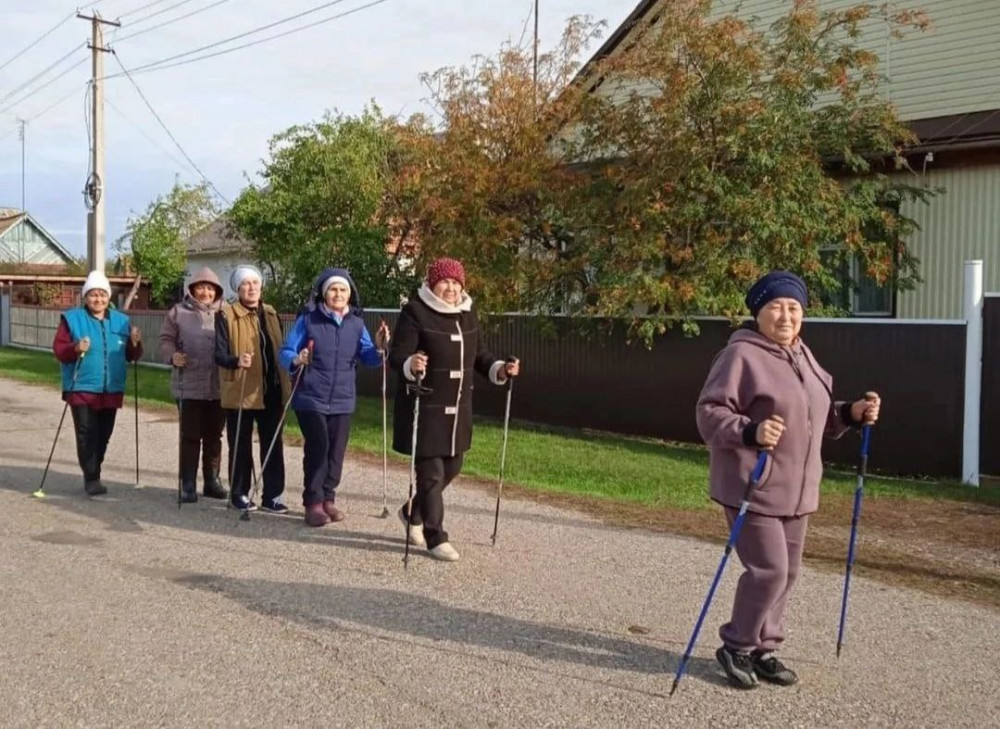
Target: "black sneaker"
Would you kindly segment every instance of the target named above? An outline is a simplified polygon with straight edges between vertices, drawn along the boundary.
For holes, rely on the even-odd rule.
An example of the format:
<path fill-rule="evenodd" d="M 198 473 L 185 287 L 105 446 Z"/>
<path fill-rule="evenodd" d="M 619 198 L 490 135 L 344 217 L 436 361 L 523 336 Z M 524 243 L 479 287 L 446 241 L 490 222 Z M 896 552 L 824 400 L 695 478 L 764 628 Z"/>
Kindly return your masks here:
<path fill-rule="evenodd" d="M 238 495 L 230 501 L 232 507 L 238 510 L 243 511 L 252 512 L 257 510 L 256 504 L 244 495 Z"/>
<path fill-rule="evenodd" d="M 721 665 L 731 686 L 745 690 L 756 688 L 758 684 L 757 677 L 755 673 L 751 654 L 736 652 L 722 645 L 716 652 L 716 658 Z"/>
<path fill-rule="evenodd" d="M 108 493 L 107 488 L 102 484 L 100 480 L 95 480 L 93 481 L 86 481 L 84 486 L 86 494 L 91 497 L 96 496 L 104 495 Z"/>
<path fill-rule="evenodd" d="M 752 655 L 752 663 L 755 674 L 761 679 L 782 686 L 790 686 L 798 682 L 798 677 L 796 673 L 787 667 L 777 658 L 773 652 L 765 651 L 755 651 Z"/>
<path fill-rule="evenodd" d="M 261 506 L 264 511 L 276 514 L 285 514 L 289 512 L 288 506 L 281 502 L 279 498 L 269 500 L 263 500 Z"/>

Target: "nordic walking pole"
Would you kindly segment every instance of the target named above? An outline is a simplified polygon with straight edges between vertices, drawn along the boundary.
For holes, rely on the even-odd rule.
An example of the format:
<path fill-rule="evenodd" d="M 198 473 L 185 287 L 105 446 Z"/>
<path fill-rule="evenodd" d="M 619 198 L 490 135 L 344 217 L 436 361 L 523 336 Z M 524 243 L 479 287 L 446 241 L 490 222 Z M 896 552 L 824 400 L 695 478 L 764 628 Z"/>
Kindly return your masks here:
<path fill-rule="evenodd" d="M 139 433 L 138 388 L 138 360 L 133 360 L 134 384 L 134 411 L 135 433 L 135 454 L 136 458 L 135 467 L 136 480 L 135 481 L 135 488 L 141 489 L 139 471 Z"/>
<path fill-rule="evenodd" d="M 729 557 L 736 543 L 748 509 L 752 491 L 759 481 L 766 465 L 768 455 L 766 451 L 760 451 L 756 464 L 749 478 L 738 513 L 735 519 L 722 557 L 682 659 L 680 663 L 670 691 L 670 697 L 674 694 L 683 675 L 694 648 L 701 628 L 727 563 Z"/>
<path fill-rule="evenodd" d="M 37 490 L 32 493 L 32 496 L 36 498 L 45 498 L 44 485 L 54 452 L 69 405 L 68 400 L 64 405 L 63 411 L 58 425 L 57 430 L 43 474 L 40 484 Z M 76 382 L 80 364 L 84 358 L 86 353 L 82 351 L 75 364 L 70 390 L 73 390 Z"/>
<path fill-rule="evenodd" d="M 416 467 L 420 396 L 425 392 L 430 392 L 421 385 L 425 373 L 421 372 L 417 376 L 415 385 L 407 385 L 408 391 L 414 393 L 414 409 L 412 430 L 410 475 L 408 499 L 406 504 L 407 510 L 407 520 L 404 542 L 404 569 L 408 569 L 408 561 L 410 541 L 410 530 L 412 526 L 413 499 L 416 480 Z M 419 351 L 414 354 L 424 354 Z"/>
<path fill-rule="evenodd" d="M 231 454 L 231 464 L 229 472 L 230 494 L 229 505 L 230 507 L 233 503 L 235 485 L 234 480 L 239 449 L 240 435 L 243 411 L 243 403 L 245 394 L 246 380 L 246 369 L 241 367 L 239 371 L 239 375 L 241 382 L 236 429 L 233 440 L 233 451 Z M 252 446 L 252 437 L 251 439 L 251 448 Z"/>
<path fill-rule="evenodd" d="M 863 489 L 870 444 L 871 425 L 865 424 L 862 428 L 862 442 L 859 463 L 857 473 L 857 483 L 854 498 L 853 511 L 850 537 L 845 572 L 845 577 L 836 650 L 837 659 L 839 658 L 842 648 L 845 629 L 851 576 L 855 559 L 855 552 L 857 529 L 860 517 L 863 495 Z M 871 400 L 870 395 L 866 394 L 866 400 Z"/>
<path fill-rule="evenodd" d="M 382 381 L 381 385 L 382 407 L 383 460 L 383 508 L 379 518 L 387 518 L 390 512 L 387 507 L 387 352 L 383 345 L 381 367 Z M 384 318 L 381 323 L 384 324 Z"/>
<path fill-rule="evenodd" d="M 290 406 L 293 398 L 308 364 L 305 364 L 300 366 L 288 399 L 284 406 L 282 414 L 273 436 L 261 464 L 261 470 L 260 475 L 254 474 L 253 485 L 251 491 L 251 502 L 258 490 L 259 483 L 263 477 L 264 471 L 269 460 L 275 444 L 281 432 Z M 307 346 L 310 356 L 311 361 L 314 344 L 313 340 L 309 340 Z M 246 521 L 250 521 L 250 513 L 247 509 L 241 516 L 241 520 Z"/>
<path fill-rule="evenodd" d="M 512 377 L 508 378 L 505 409 L 503 434 L 497 494 L 495 511 L 494 528 L 491 538 L 492 546 L 495 546 L 497 537 L 500 508 L 503 485 L 508 437 L 513 381 Z"/>
<path fill-rule="evenodd" d="M 178 403 L 179 420 L 178 427 L 178 443 L 179 447 L 178 452 L 178 509 L 182 509 L 183 499 L 183 454 L 183 387 L 184 367 L 178 368 L 178 390 L 179 394 Z"/>

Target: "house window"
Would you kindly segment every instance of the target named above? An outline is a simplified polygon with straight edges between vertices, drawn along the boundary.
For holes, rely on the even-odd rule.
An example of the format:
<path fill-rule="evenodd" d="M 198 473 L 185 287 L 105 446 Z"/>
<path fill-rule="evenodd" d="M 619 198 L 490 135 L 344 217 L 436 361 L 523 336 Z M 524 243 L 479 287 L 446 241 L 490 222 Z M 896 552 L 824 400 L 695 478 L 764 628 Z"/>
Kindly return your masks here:
<path fill-rule="evenodd" d="M 860 261 L 854 256 L 837 247 L 830 247 L 821 251 L 820 256 L 824 266 L 840 285 L 819 293 L 823 305 L 834 306 L 848 312 L 851 316 L 878 317 L 895 317 L 895 294 L 891 280 L 881 285 L 868 275 Z"/>

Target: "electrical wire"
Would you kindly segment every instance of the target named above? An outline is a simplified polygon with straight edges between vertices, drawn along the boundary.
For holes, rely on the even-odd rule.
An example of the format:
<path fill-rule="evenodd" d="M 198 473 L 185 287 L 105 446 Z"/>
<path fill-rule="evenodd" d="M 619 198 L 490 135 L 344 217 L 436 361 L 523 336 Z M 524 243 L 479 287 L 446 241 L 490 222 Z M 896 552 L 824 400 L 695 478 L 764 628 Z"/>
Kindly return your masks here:
<path fill-rule="evenodd" d="M 121 61 L 116 52 L 112 50 L 112 55 L 121 68 L 123 72 L 158 123 L 177 148 L 203 181 L 214 191 L 217 197 L 228 205 L 232 204 L 206 176 L 183 148 L 149 101 L 128 70 Z"/>
<path fill-rule="evenodd" d="M 130 125 L 151 144 L 159 150 L 180 168 L 185 168 L 186 164 L 177 159 L 174 155 L 144 131 L 140 126 L 121 111 L 113 102 L 110 98 L 105 97 L 105 101 L 111 109 Z"/>
<path fill-rule="evenodd" d="M 27 81 L 26 81 L 19 86 L 0 97 L 0 102 L 5 101 L 31 85 L 63 62 L 75 53 L 86 46 L 86 41 L 73 48 L 64 55 Z"/>
<path fill-rule="evenodd" d="M 121 43 L 136 37 L 162 28 L 201 13 L 205 12 L 225 3 L 231 0 L 216 0 L 216 2 L 202 8 L 187 13 L 165 21 L 161 23 L 142 29 L 117 39 L 116 42 Z"/>
<path fill-rule="evenodd" d="M 166 1 L 167 0 L 154 0 L 151 2 L 126 12 L 118 15 L 117 17 L 120 21 L 123 18 L 130 16 Z"/>
<path fill-rule="evenodd" d="M 0 110 L 1 115 L 20 105 L 54 83 L 67 75 L 77 68 L 86 63 L 90 59 L 84 58 L 64 71 L 28 93 L 17 100 L 8 104 L 7 106 Z"/>
<path fill-rule="evenodd" d="M 132 25 L 140 24 L 150 19 L 171 11 L 177 8 L 190 3 L 194 0 L 180 0 L 179 2 L 140 18 L 132 21 Z"/>
<path fill-rule="evenodd" d="M 230 48 L 171 63 L 167 63 L 171 60 L 184 57 L 208 48 L 216 47 L 239 37 L 244 37 L 258 32 L 263 28 L 248 32 L 223 41 L 218 42 L 205 47 L 137 67 L 130 72 L 134 75 L 167 69 L 188 64 L 223 55 L 254 46 L 306 30 L 359 12 L 384 3 L 389 0 L 375 0 L 368 3 L 344 12 L 286 31 Z M 334 2 L 328 3 L 324 7 L 344 2 L 346 0 L 334 0 Z M 119 77 L 124 74 L 115 74 L 104 77 L 108 79 Z M 274 27 L 277 23 L 271 23 L 268 27 Z"/>
<path fill-rule="evenodd" d="M 1 64 L 0 65 L 0 70 L 4 69 L 14 61 L 29 51 L 67 22 L 75 17 L 75 13 L 71 13 L 65 17 L 34 41 L 24 48 L 16 53 Z"/>
<path fill-rule="evenodd" d="M 318 6 L 238 34 L 197 48 L 136 67 L 130 70 L 134 74 L 170 63 L 176 60 L 188 57 L 264 31 L 282 25 L 342 3 L 347 0 L 331 0 Z"/>

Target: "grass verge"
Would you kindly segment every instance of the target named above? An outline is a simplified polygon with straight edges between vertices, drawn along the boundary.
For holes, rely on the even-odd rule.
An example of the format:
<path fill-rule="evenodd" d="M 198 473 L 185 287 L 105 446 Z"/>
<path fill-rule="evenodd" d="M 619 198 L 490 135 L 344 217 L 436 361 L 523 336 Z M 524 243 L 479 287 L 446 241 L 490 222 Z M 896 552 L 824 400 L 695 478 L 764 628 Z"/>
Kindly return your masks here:
<path fill-rule="evenodd" d="M 506 474 L 514 495 L 584 509 L 612 523 L 654 529 L 700 537 L 725 538 L 716 507 L 707 498 L 707 450 L 697 446 L 513 423 L 509 436 Z M 889 582 L 1000 606 L 1000 585 L 995 556 L 1000 549 L 1000 534 L 995 527 L 1000 515 L 1000 487 L 992 485 L 974 489 L 951 483 L 868 477 L 858 572 Z M 852 474 L 829 472 L 823 482 L 824 505 L 813 519 L 807 556 L 821 567 L 842 569 L 855 478 Z M 473 447 L 466 458 L 463 474 L 485 484 L 496 477 L 502 437 L 501 423 L 477 418 Z M 51 353 L 0 348 L 0 374 L 19 380 L 58 387 L 59 367 Z M 382 443 L 380 399 L 361 397 L 352 427 L 351 449 L 355 454 L 381 455 Z M 140 367 L 140 403 L 147 406 L 172 408 L 168 370 Z M 302 437 L 291 412 L 286 435 L 291 442 Z M 127 402 L 132 403 L 133 374 L 129 372 Z M 393 460 L 402 465 L 406 459 L 392 453 Z"/>

